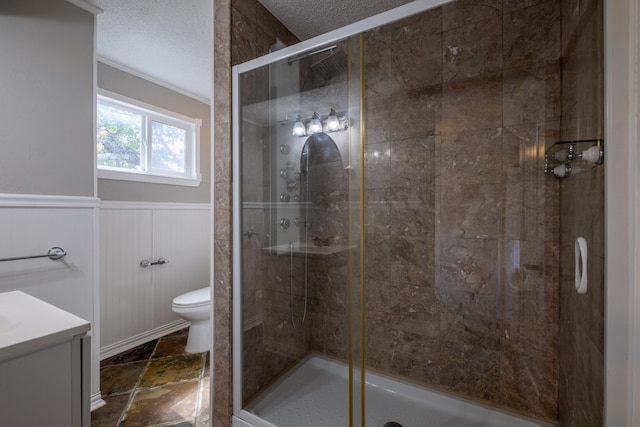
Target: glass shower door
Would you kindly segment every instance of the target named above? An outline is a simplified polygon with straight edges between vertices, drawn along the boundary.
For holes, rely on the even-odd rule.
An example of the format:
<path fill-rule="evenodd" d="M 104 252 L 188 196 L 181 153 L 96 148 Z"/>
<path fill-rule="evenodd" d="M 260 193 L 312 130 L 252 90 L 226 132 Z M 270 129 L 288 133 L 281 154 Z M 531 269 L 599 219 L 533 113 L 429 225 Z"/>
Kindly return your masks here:
<path fill-rule="evenodd" d="M 334 43 L 311 52 L 251 67 L 238 75 L 239 113 L 239 173 L 237 211 L 241 213 L 239 220 L 239 270 L 236 275 L 241 281 L 236 297 L 241 299 L 241 348 L 241 405 L 244 415 L 258 426 L 261 419 L 278 426 L 310 425 L 315 417 L 325 425 L 360 425 L 360 385 L 359 339 L 361 334 L 360 309 L 360 258 L 361 170 L 359 42 L 358 38 Z"/>

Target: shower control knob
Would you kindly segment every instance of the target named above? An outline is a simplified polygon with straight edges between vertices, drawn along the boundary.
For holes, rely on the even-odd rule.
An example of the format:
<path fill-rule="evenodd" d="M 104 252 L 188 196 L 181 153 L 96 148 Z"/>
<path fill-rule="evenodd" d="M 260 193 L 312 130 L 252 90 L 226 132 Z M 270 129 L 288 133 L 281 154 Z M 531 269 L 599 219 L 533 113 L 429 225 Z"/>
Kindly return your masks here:
<path fill-rule="evenodd" d="M 285 193 L 282 193 L 280 196 L 280 201 L 283 202 L 289 202 L 290 200 L 290 195 Z"/>
<path fill-rule="evenodd" d="M 291 223 L 289 219 L 283 218 L 282 218 L 279 223 L 280 227 L 284 229 L 288 229 L 290 227 L 290 223 Z"/>

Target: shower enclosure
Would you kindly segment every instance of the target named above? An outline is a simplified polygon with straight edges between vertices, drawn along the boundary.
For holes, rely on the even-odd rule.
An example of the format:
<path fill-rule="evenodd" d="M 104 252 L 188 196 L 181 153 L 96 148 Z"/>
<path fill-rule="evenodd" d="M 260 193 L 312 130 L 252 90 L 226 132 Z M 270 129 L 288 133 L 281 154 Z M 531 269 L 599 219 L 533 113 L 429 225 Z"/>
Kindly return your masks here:
<path fill-rule="evenodd" d="M 579 155 L 594 145 L 603 150 L 602 3 L 594 1 L 572 9 L 559 0 L 537 2 L 415 2 L 343 29 L 234 67 L 234 422 L 258 426 L 343 425 L 395 426 L 438 425 L 535 426 L 552 425 L 602 426 L 603 270 L 603 165 Z M 579 296 L 573 287 L 573 243 L 581 235 L 590 246 L 589 292 Z M 570 170 L 562 179 L 551 173 L 558 164 Z M 580 196 L 586 187 L 594 192 L 587 202 Z M 576 151 L 570 161 L 563 154 L 569 145 Z"/>

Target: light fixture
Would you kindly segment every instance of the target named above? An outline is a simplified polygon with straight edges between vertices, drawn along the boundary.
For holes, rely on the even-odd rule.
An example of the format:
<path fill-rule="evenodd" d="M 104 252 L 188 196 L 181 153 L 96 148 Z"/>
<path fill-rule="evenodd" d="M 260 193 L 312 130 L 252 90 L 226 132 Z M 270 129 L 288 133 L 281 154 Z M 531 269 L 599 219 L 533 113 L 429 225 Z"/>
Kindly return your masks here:
<path fill-rule="evenodd" d="M 306 129 L 304 124 L 300 115 L 298 115 L 298 117 L 293 127 L 293 129 L 292 134 L 299 137 L 304 136 L 306 132 Z"/>
<path fill-rule="evenodd" d="M 322 123 L 320 119 L 320 117 L 317 112 L 314 112 L 313 116 L 309 123 L 309 132 L 310 134 L 317 133 L 322 131 Z"/>
<path fill-rule="evenodd" d="M 330 113 L 327 119 L 327 129 L 330 131 L 335 131 L 339 129 L 340 125 L 340 123 L 335 110 L 331 107 Z"/>

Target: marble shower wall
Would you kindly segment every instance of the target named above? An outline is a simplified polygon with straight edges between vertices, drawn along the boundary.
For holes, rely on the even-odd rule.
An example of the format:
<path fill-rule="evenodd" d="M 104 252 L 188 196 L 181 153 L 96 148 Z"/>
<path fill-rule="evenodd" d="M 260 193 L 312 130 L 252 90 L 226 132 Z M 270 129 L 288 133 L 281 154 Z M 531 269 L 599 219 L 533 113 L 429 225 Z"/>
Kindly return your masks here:
<path fill-rule="evenodd" d="M 594 427 L 603 425 L 604 385 L 604 166 L 593 166 L 585 162 L 577 161 L 571 165 L 583 170 L 561 181 L 561 255 L 562 265 L 560 297 L 560 366 L 559 419 L 562 427 Z M 562 119 L 561 136 L 563 140 L 604 138 L 603 17 L 603 2 L 599 0 L 562 0 L 563 26 L 562 42 L 563 54 Z M 586 294 L 578 295 L 574 288 L 574 240 L 580 236 L 584 237 L 588 243 L 589 259 L 588 269 L 589 287 Z M 605 140 L 605 156 L 607 147 Z"/>
<path fill-rule="evenodd" d="M 560 1 L 531 2 L 490 0 L 482 1 L 459 1 L 365 33 L 365 72 L 367 123 L 365 186 L 366 190 L 366 361 L 370 368 L 552 421 L 557 418 L 558 366 L 558 285 L 559 277 L 558 182 L 543 175 L 544 150 L 559 138 L 561 112 L 560 87 Z M 339 309 L 344 306 L 346 278 L 333 269 L 323 275 L 315 270 L 319 290 L 327 283 L 331 290 L 320 294 L 313 335 L 314 348 L 335 357 L 345 357 L 345 344 L 332 341 L 345 317 Z"/>
<path fill-rule="evenodd" d="M 232 169 L 231 106 L 231 66 L 266 54 L 277 39 L 290 44 L 299 41 L 256 0 L 214 0 L 214 120 L 214 152 L 215 174 L 214 179 L 215 191 L 214 212 L 215 216 L 214 239 L 214 286 L 215 318 L 213 363 L 215 382 L 212 386 L 212 394 L 214 410 L 213 419 L 213 426 L 230 426 L 232 411 L 232 309 L 232 253 L 231 249 L 232 235 L 231 231 L 232 217 L 232 184 L 231 173 Z"/>

